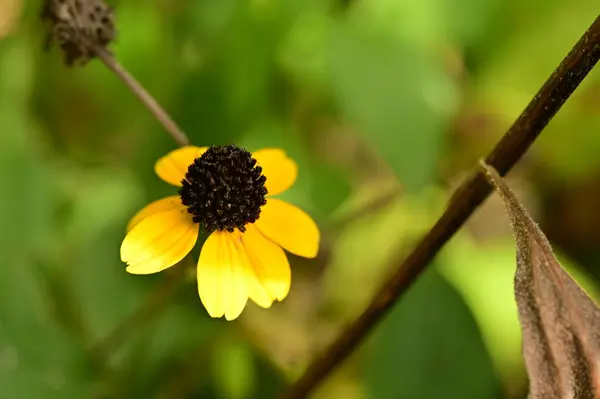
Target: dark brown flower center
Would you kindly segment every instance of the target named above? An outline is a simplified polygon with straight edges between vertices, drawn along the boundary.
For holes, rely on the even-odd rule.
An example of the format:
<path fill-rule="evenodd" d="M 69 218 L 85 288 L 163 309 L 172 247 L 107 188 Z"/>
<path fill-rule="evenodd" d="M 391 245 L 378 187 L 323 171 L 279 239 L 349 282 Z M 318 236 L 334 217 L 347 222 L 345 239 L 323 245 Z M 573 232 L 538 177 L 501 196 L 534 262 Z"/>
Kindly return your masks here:
<path fill-rule="evenodd" d="M 182 187 L 179 192 L 183 204 L 188 207 L 188 212 L 193 215 L 193 221 L 200 224 L 209 232 L 216 230 L 225 230 L 232 232 L 236 228 L 243 232 L 246 224 L 255 222 L 259 218 L 262 206 L 266 204 L 267 189 L 265 186 L 266 178 L 262 173 L 262 168 L 256 165 L 257 162 L 248 151 L 233 145 L 211 147 L 190 165 L 182 183 Z"/>

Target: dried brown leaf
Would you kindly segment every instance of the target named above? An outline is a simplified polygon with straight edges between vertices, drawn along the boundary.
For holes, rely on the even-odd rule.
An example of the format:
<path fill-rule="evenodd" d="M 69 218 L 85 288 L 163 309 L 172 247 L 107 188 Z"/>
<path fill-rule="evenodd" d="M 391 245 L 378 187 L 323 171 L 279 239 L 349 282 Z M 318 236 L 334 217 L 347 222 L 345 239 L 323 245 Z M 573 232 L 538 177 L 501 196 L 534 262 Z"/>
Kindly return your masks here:
<path fill-rule="evenodd" d="M 579 398 L 600 398 L 600 309 L 559 264 L 546 237 L 515 196 L 496 170 L 482 161 L 481 165 L 487 179 L 496 189 L 502 198 L 511 222 L 517 246 L 517 268 L 515 276 L 515 294 L 523 337 L 523 353 L 530 382 L 530 399 Z"/>

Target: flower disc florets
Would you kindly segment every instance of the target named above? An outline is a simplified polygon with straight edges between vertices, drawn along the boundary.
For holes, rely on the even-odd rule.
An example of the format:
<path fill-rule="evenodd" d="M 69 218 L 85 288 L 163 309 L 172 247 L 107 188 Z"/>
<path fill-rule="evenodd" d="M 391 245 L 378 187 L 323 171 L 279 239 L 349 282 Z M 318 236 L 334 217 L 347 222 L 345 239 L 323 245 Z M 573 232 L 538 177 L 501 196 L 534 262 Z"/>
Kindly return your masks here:
<path fill-rule="evenodd" d="M 188 212 L 193 215 L 193 221 L 202 225 L 208 233 L 217 230 L 226 230 L 233 233 L 235 227 L 244 233 L 246 223 L 254 223 L 259 217 L 262 206 L 266 204 L 266 198 L 267 190 L 265 186 L 266 178 L 262 173 L 262 168 L 256 165 L 256 161 L 248 151 L 233 145 L 211 147 L 190 165 L 182 183 L 182 187 L 179 191 L 182 203 L 188 207 Z"/>

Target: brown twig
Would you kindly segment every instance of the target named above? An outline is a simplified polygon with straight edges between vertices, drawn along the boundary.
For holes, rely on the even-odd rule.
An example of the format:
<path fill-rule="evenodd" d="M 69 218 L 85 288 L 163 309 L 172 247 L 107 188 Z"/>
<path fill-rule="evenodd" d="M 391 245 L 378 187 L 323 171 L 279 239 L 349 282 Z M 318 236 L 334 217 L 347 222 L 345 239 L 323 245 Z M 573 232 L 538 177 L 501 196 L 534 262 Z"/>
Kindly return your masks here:
<path fill-rule="evenodd" d="M 370 304 L 356 320 L 344 330 L 338 338 L 319 356 L 310 364 L 303 375 L 282 394 L 281 398 L 290 399 L 305 398 L 338 365 L 354 350 L 412 284 L 442 247 L 457 231 L 487 196 L 491 192 L 491 188 L 476 167 L 471 177 L 458 188 L 452 197 L 445 212 L 407 258 L 398 267 L 393 275 L 381 288 Z M 600 15 L 573 48 L 510 128 L 486 158 L 486 163 L 491 164 L 503 177 L 522 156 L 600 58 Z"/>
<path fill-rule="evenodd" d="M 95 46 L 94 51 L 95 55 L 113 72 L 114 72 L 131 91 L 150 111 L 179 145 L 185 146 L 190 143 L 189 139 L 186 135 L 163 108 L 158 103 L 136 79 L 122 66 L 118 62 L 105 48 L 99 46 Z"/>

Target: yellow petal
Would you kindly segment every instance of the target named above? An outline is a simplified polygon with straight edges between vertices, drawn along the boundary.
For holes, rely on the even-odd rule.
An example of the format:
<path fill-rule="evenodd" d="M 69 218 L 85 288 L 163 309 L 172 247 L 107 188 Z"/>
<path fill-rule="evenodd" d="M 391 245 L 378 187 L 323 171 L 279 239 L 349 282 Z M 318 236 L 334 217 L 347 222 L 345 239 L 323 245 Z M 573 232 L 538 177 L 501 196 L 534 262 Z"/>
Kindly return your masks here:
<path fill-rule="evenodd" d="M 249 253 L 243 243 L 242 238 L 246 233 L 242 234 L 238 229 L 232 235 L 232 242 L 237 252 L 240 254 L 246 280 L 246 288 L 248 292 L 249 298 L 259 306 L 263 308 L 269 308 L 275 299 L 268 291 L 257 274 L 256 269 L 251 263 Z"/>
<path fill-rule="evenodd" d="M 140 222 L 146 218 L 154 214 L 165 211 L 169 210 L 180 209 L 182 205 L 180 198 L 177 196 L 170 196 L 155 201 L 149 204 L 138 212 L 130 221 L 127 227 L 127 231 L 130 231 L 134 227 Z"/>
<path fill-rule="evenodd" d="M 217 318 L 224 316 L 228 320 L 236 319 L 246 306 L 248 295 L 246 283 L 244 259 L 234 245 L 231 233 L 220 231 L 215 231 L 208 238 L 204 244 L 199 258 L 197 270 L 197 280 L 199 296 L 210 317 Z"/>
<path fill-rule="evenodd" d="M 288 251 L 296 255 L 308 258 L 313 258 L 317 256 L 320 239 L 320 233 L 316 224 L 310 216 L 296 206 L 290 204 L 275 198 L 268 198 L 266 205 L 262 207 L 260 217 L 255 224 L 262 234 Z"/>
<path fill-rule="evenodd" d="M 207 147 L 186 146 L 173 151 L 162 157 L 155 163 L 155 172 L 162 180 L 176 186 L 181 186 L 181 182 L 184 178 L 189 166 L 193 163 L 195 159 L 201 156 L 207 149 Z"/>
<path fill-rule="evenodd" d="M 121 259 L 129 265 L 126 270 L 133 274 L 149 274 L 158 272 L 174 265 L 184 258 L 194 246 L 198 236 L 199 226 L 193 222 L 185 207 L 182 204 L 180 208 L 156 213 L 147 217 L 136 225 L 126 236 L 121 245 Z"/>
<path fill-rule="evenodd" d="M 254 225 L 248 225 L 246 231 L 242 236 L 242 243 L 245 250 L 256 275 L 271 297 L 279 301 L 283 300 L 289 292 L 291 283 L 291 269 L 287 257 L 282 249 L 271 241 L 263 236 Z"/>
<path fill-rule="evenodd" d="M 262 167 L 264 176 L 266 177 L 266 185 L 269 196 L 280 194 L 292 186 L 296 179 L 298 171 L 296 163 L 290 158 L 286 154 L 282 149 L 262 149 L 253 153 L 253 157 L 257 160 L 258 165 Z"/>

